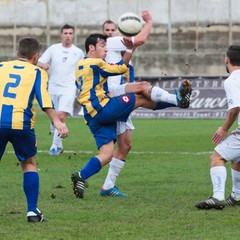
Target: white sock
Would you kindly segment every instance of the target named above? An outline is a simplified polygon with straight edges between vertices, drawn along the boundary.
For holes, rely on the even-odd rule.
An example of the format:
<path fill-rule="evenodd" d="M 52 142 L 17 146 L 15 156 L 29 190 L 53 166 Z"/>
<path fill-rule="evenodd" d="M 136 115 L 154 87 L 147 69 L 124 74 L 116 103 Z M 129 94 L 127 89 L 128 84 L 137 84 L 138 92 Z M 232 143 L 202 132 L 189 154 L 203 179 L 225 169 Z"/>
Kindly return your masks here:
<path fill-rule="evenodd" d="M 53 124 L 51 122 L 50 125 L 50 130 L 52 137 L 54 134 L 55 128 Z"/>
<path fill-rule="evenodd" d="M 171 103 L 177 105 L 177 101 L 176 96 L 175 94 L 171 94 L 163 89 L 156 86 L 154 86 L 153 88 L 152 86 L 151 93 L 151 99 L 156 102 L 162 101 L 163 102 Z"/>
<path fill-rule="evenodd" d="M 104 183 L 102 187 L 103 189 L 107 190 L 114 187 L 115 186 L 115 182 L 117 177 L 121 171 L 125 164 L 125 161 L 120 160 L 113 157 L 110 163 L 109 164 L 109 168 L 107 176 Z"/>
<path fill-rule="evenodd" d="M 62 138 L 58 136 L 58 132 L 56 128 L 54 131 L 52 146 L 57 146 L 59 148 L 63 148 L 62 139 Z"/>
<path fill-rule="evenodd" d="M 232 179 L 232 191 L 231 195 L 234 199 L 239 200 L 240 200 L 240 172 L 233 169 L 231 169 Z"/>
<path fill-rule="evenodd" d="M 227 175 L 226 167 L 224 166 L 218 166 L 216 167 L 212 167 L 210 170 L 210 174 L 213 186 L 213 197 L 219 200 L 224 200 L 225 198 L 225 186 Z"/>

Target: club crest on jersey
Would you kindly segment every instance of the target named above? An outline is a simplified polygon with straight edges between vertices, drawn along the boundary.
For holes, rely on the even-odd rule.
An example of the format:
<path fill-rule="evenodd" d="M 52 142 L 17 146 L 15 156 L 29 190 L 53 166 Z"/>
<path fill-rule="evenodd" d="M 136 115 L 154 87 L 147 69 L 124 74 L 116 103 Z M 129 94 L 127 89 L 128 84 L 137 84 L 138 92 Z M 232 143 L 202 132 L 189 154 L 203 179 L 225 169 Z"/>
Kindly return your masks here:
<path fill-rule="evenodd" d="M 130 101 L 130 97 L 127 95 L 123 95 L 121 98 L 122 103 L 129 103 Z"/>

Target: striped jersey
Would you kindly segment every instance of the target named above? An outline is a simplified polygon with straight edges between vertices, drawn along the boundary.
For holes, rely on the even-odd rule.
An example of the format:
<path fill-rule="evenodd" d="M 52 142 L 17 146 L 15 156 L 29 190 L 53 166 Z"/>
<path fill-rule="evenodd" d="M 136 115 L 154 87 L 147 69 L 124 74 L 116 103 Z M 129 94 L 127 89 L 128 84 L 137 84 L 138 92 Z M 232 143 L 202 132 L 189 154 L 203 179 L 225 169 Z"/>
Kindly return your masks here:
<path fill-rule="evenodd" d="M 0 62 L 0 128 L 4 128 L 17 129 L 21 130 L 24 129 L 33 129 L 34 127 L 36 115 L 33 104 L 35 96 L 41 108 L 53 108 L 53 104 L 47 91 L 47 85 L 48 79 L 47 72 L 32 64 L 28 62 L 20 60 L 14 60 L 12 61 L 4 62 Z"/>
<path fill-rule="evenodd" d="M 108 89 L 107 80 L 108 76 L 113 76 L 125 73 L 129 68 L 121 61 L 116 64 L 110 64 L 102 59 L 98 58 L 86 58 L 79 61 L 76 67 L 76 83 L 78 90 L 78 100 L 80 104 L 84 107 L 84 112 L 88 114 L 93 117 L 108 103 L 110 96 Z"/>

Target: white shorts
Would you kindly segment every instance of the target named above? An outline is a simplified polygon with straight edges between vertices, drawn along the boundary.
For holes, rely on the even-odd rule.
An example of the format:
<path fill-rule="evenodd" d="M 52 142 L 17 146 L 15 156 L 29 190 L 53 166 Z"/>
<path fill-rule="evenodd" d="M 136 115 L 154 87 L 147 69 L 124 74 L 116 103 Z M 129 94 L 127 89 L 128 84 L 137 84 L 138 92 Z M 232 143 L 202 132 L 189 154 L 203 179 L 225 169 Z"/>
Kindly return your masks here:
<path fill-rule="evenodd" d="M 223 157 L 222 158 L 226 160 L 227 161 L 233 161 L 236 163 L 240 161 L 240 128 L 239 128 L 235 130 L 224 139 L 216 146 L 214 150 L 219 154 Z"/>
<path fill-rule="evenodd" d="M 51 99 L 54 104 L 54 107 L 57 112 L 65 112 L 69 114 L 71 116 L 73 116 L 73 107 L 75 99 L 75 93 L 71 94 L 69 93 L 65 94 L 58 94 L 60 95 L 52 94 L 50 95 Z"/>
<path fill-rule="evenodd" d="M 117 135 L 119 135 L 123 133 L 127 130 L 131 130 L 131 131 L 135 129 L 133 124 L 131 118 L 129 117 L 126 122 L 117 122 Z"/>

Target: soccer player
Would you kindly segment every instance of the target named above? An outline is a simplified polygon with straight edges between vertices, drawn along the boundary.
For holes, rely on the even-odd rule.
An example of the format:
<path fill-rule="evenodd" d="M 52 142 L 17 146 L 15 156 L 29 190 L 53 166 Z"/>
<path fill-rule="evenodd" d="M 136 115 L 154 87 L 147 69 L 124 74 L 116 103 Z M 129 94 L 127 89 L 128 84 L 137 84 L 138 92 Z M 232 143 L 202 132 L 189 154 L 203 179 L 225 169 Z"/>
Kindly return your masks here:
<path fill-rule="evenodd" d="M 39 189 L 39 177 L 36 165 L 36 157 L 37 149 L 36 138 L 34 128 L 36 115 L 33 104 L 35 96 L 42 110 L 46 113 L 57 130 L 60 137 L 64 138 L 68 135 L 68 131 L 64 123 L 60 121 L 54 108 L 50 97 L 47 91 L 47 87 L 48 77 L 45 71 L 36 66 L 38 59 L 41 46 L 37 39 L 28 37 L 20 40 L 17 55 L 19 59 L 0 63 L 0 77 L 1 75 L 0 87 L 0 161 L 5 150 L 7 143 L 11 142 L 17 157 L 20 162 L 23 172 L 23 187 L 27 201 L 27 218 L 28 222 L 38 222 L 45 221 L 44 215 L 37 209 Z"/>
<path fill-rule="evenodd" d="M 102 30 L 103 34 L 107 36 L 108 37 L 112 37 L 116 31 L 117 30 L 117 26 L 114 22 L 110 20 L 106 20 L 103 24 L 102 26 Z"/>
<path fill-rule="evenodd" d="M 240 45 L 230 45 L 226 53 L 225 63 L 227 72 L 231 74 L 229 76 L 224 82 L 224 87 L 226 94 L 228 105 L 228 110 L 226 118 L 222 126 L 218 128 L 212 138 L 212 143 L 217 144 L 210 158 L 211 167 L 210 172 L 213 188 L 213 194 L 209 199 L 199 202 L 195 206 L 200 209 L 223 209 L 225 205 L 234 206 L 240 206 L 240 113 Z M 227 162 L 231 162 L 232 188 L 232 192 L 225 202 L 225 187 L 227 175 L 226 167 L 225 166 Z M 238 128 L 228 135 L 229 130 L 235 121 L 238 121 Z"/>
<path fill-rule="evenodd" d="M 71 175 L 71 179 L 73 183 L 74 194 L 79 198 L 83 198 L 86 182 L 87 179 L 100 171 L 102 167 L 111 161 L 114 151 L 114 144 L 116 141 L 116 127 L 117 121 L 126 121 L 133 110 L 139 107 L 145 107 L 156 110 L 162 108 L 162 102 L 173 104 L 181 108 L 185 108 L 189 107 L 191 92 L 191 85 L 188 80 L 184 80 L 176 95 L 168 92 L 156 86 L 152 87 L 148 82 L 136 82 L 123 84 L 119 92 L 119 97 L 111 97 L 108 90 L 107 77 L 122 74 L 128 70 L 127 66 L 131 58 L 134 46 L 130 38 L 123 38 L 123 42 L 127 48 L 122 60 L 117 64 L 113 65 L 104 61 L 107 52 L 106 43 L 106 36 L 102 34 L 92 34 L 85 40 L 85 46 L 87 57 L 79 62 L 76 68 L 76 82 L 79 92 L 78 100 L 84 109 L 84 117 L 95 139 L 99 154 L 91 158 L 85 166 L 80 172 L 76 172 Z"/>
<path fill-rule="evenodd" d="M 61 43 L 54 44 L 47 49 L 39 59 L 38 66 L 46 70 L 50 69 L 50 76 L 48 86 L 48 90 L 52 100 L 55 108 L 61 121 L 65 123 L 68 115 L 73 116 L 73 106 L 75 99 L 76 95 L 75 76 L 75 68 L 77 63 L 80 59 L 84 58 L 84 54 L 82 50 L 77 47 L 73 44 L 74 34 L 75 30 L 73 26 L 66 24 L 61 29 Z M 58 135 L 58 133 L 54 126 L 50 125 L 51 129 L 52 138 L 52 144 L 48 153 L 52 156 L 57 156 L 63 152 L 63 146 L 62 139 Z"/>
<path fill-rule="evenodd" d="M 130 116 L 126 122 L 117 121 L 117 147 L 114 152 L 114 156 L 109 164 L 109 168 L 107 176 L 103 185 L 100 191 L 100 196 L 108 196 L 127 197 L 127 195 L 119 190 L 115 185 L 116 179 L 122 170 L 126 162 L 127 156 L 131 148 L 131 132 L 135 129 L 131 119 Z M 126 46 L 122 42 L 122 37 L 120 32 L 116 31 L 113 36 L 107 39 L 107 55 L 105 59 L 108 63 L 117 63 L 122 60 L 122 56 L 126 50 Z M 124 75 L 119 75 L 108 77 L 107 83 L 109 91 L 113 97 L 118 96 L 118 90 L 124 82 L 125 79 L 130 82 L 134 82 L 134 70 L 133 66 L 129 65 L 129 70 L 126 75 L 128 76 L 124 78 Z M 145 10 L 142 13 L 142 17 L 145 24 L 143 28 L 139 34 L 132 38 L 135 47 L 144 44 L 149 36 L 152 26 L 152 19 L 149 11 Z M 172 104 L 173 108 L 176 105 Z"/>

